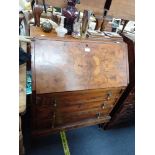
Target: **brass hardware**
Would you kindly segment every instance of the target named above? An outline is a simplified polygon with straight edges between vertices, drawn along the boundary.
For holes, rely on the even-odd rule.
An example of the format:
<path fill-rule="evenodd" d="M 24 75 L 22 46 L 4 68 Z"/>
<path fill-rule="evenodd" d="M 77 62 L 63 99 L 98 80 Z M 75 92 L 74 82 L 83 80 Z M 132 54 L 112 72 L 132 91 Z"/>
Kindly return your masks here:
<path fill-rule="evenodd" d="M 101 112 L 97 113 L 97 119 L 100 119 L 101 114 L 99 113 Z"/>
<path fill-rule="evenodd" d="M 102 109 L 105 109 L 105 101 L 101 106 Z"/>
<path fill-rule="evenodd" d="M 113 108 L 113 103 L 112 105 L 107 103 L 108 102 L 104 102 L 101 106 L 102 109 L 109 108 Z"/>
<path fill-rule="evenodd" d="M 107 100 L 111 100 L 110 99 L 112 96 L 112 92 L 108 92 L 107 96 Z"/>

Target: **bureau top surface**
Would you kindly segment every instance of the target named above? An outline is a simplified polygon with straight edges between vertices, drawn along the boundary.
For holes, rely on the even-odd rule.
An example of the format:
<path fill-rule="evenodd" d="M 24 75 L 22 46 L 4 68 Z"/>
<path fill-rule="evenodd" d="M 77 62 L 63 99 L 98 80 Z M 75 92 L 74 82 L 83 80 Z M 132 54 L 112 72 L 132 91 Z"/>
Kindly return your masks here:
<path fill-rule="evenodd" d="M 73 91 L 94 89 L 127 86 L 128 82 L 128 64 L 127 47 L 125 43 L 121 42 L 117 43 L 112 41 L 99 41 L 97 42 L 89 40 L 80 40 L 72 39 L 68 36 L 69 39 L 63 38 L 54 39 L 55 37 L 48 39 L 37 37 L 38 33 L 37 31 L 33 31 L 31 36 L 35 36 L 34 42 L 32 44 L 32 66 L 33 88 L 37 94 L 57 92 Z"/>
<path fill-rule="evenodd" d="M 111 42 L 111 41 L 115 42 L 120 41 L 118 42 L 123 42 L 123 38 L 122 37 L 118 37 L 110 38 L 106 36 L 103 36 L 102 39 L 103 40 L 94 38 L 88 39 L 89 38 L 85 39 L 75 39 L 70 35 L 65 35 L 65 38 L 58 37 L 55 31 L 53 29 L 52 32 L 48 33 L 42 31 L 41 27 L 30 26 L 30 33 L 31 37 L 33 37 L 39 39 L 55 40 L 71 41 L 78 42 L 87 42 L 91 41 L 92 42 L 97 42 L 95 41 L 100 42 Z"/>

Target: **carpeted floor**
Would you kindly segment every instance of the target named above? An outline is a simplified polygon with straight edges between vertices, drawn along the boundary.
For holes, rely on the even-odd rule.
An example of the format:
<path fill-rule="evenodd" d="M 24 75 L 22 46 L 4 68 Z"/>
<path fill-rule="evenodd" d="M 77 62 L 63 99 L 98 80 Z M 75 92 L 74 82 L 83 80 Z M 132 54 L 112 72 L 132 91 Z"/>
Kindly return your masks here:
<path fill-rule="evenodd" d="M 81 128 L 68 131 L 66 133 L 67 138 L 70 151 L 71 155 L 134 155 L 135 149 L 135 130 L 134 126 L 127 127 L 118 129 L 104 130 L 100 128 L 97 126 L 91 126 L 89 127 Z M 30 143 L 30 137 L 29 139 L 30 132 L 29 128 L 25 128 L 24 133 L 24 141 L 25 145 L 26 155 L 64 155 L 63 148 L 60 136 L 60 134 L 54 134 L 50 136 L 46 137 L 38 138 L 35 144 L 36 145 L 31 146 Z"/>

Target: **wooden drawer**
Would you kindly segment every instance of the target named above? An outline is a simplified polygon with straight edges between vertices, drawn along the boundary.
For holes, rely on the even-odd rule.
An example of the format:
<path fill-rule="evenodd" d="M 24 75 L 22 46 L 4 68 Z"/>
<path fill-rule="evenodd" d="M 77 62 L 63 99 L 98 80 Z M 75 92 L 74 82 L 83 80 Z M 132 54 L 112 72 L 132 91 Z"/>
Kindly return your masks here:
<path fill-rule="evenodd" d="M 77 91 L 62 93 L 57 93 L 55 96 L 57 100 L 62 101 L 82 101 L 94 99 L 101 98 L 105 100 L 108 100 L 116 96 L 118 96 L 123 88 L 117 89 L 119 88 L 115 89 L 117 88 L 114 88 L 110 89 L 105 89 L 89 90 L 81 91 Z"/>
<path fill-rule="evenodd" d="M 109 116 L 108 113 L 109 113 L 108 110 L 106 110 L 103 112 L 104 111 L 97 109 L 93 110 L 90 110 L 78 112 L 72 113 L 67 115 L 63 113 L 53 113 L 53 116 L 50 118 L 43 119 L 39 119 L 38 117 L 35 119 L 33 119 L 33 130 L 38 130 L 51 129 L 51 130 L 56 128 L 74 124 L 74 125 L 78 124 L 77 125 L 83 122 L 89 122 L 89 120 L 93 120 L 95 122 L 93 123 L 100 121 L 105 117 Z M 86 124 L 85 124 L 86 126 L 88 125 Z"/>
<path fill-rule="evenodd" d="M 61 105 L 62 107 L 69 106 L 75 104 L 83 103 L 87 102 L 102 101 L 110 100 L 114 98 L 119 97 L 120 95 L 124 90 L 124 88 L 114 88 L 112 89 L 104 89 L 94 90 L 80 91 L 66 92 L 58 93 L 44 94 L 40 94 L 36 96 L 36 103 L 39 104 L 48 104 L 48 105 L 52 104 L 59 103 L 59 107 Z"/>
<path fill-rule="evenodd" d="M 68 124 L 76 123 L 85 121 L 90 119 L 94 119 L 98 120 L 103 118 L 104 116 L 108 116 L 108 112 L 109 114 L 108 110 L 106 110 L 103 112 L 104 111 L 97 109 L 93 109 L 95 110 L 90 110 L 78 112 L 72 113 L 67 115 L 63 113 L 58 113 L 56 114 L 55 127 L 60 126 L 62 126 Z"/>
<path fill-rule="evenodd" d="M 68 124 L 53 126 L 55 127 L 51 127 L 44 129 L 43 128 L 37 129 L 37 128 L 32 130 L 32 136 L 34 137 L 39 136 L 48 135 L 52 133 L 64 130 L 66 130 L 82 127 L 89 126 L 98 124 L 105 123 L 110 122 L 108 121 L 112 118 L 109 116 L 106 116 L 102 117 L 100 119 L 94 118 L 90 119 L 86 119 L 82 121 L 69 123 Z"/>
<path fill-rule="evenodd" d="M 112 109 L 116 101 L 116 99 L 114 99 L 110 101 L 106 101 L 100 100 L 102 101 L 86 102 L 87 103 L 83 102 L 76 104 L 66 105 L 65 107 L 64 103 L 62 107 L 61 103 L 58 103 L 56 109 L 56 111 L 60 113 L 64 113 L 68 115 L 68 113 L 80 112 L 85 111 L 96 109 L 103 110 L 103 111 L 107 109 Z"/>

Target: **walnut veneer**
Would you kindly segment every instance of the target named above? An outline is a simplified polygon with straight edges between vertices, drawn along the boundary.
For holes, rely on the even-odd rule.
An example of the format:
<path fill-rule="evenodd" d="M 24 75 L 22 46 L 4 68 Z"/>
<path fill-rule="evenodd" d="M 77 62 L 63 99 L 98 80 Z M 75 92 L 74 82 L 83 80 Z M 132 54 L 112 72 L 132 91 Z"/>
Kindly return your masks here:
<path fill-rule="evenodd" d="M 44 135 L 63 130 L 108 122 L 110 119 L 109 113 L 110 113 L 129 82 L 128 69 L 128 62 L 127 47 L 123 40 L 116 41 L 110 39 L 106 39 L 101 41 L 91 40 L 77 40 L 67 36 L 64 38 L 59 38 L 52 32 L 47 34 L 47 33 L 42 32 L 40 28 L 31 27 L 31 35 L 34 39 L 32 46 L 32 66 L 33 88 L 32 118 L 32 136 Z"/>

